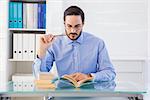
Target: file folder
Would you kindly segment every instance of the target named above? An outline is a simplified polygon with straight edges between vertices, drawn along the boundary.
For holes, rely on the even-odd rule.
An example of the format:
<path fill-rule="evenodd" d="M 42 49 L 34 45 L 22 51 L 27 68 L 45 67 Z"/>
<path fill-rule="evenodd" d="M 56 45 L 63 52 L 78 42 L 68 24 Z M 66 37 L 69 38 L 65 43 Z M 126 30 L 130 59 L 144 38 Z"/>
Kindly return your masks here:
<path fill-rule="evenodd" d="M 38 27 L 40 30 L 42 26 L 41 23 L 41 18 L 42 20 L 41 16 L 42 18 L 41 13 L 41 8 L 42 10 L 41 4 L 38 4 Z"/>
<path fill-rule="evenodd" d="M 22 28 L 23 26 L 23 11 L 22 13 L 23 9 L 23 4 L 20 2 L 17 3 L 18 5 L 17 9 L 18 7 L 17 11 L 18 11 L 17 16 L 18 18 L 17 17 L 17 22 L 18 28 Z"/>
<path fill-rule="evenodd" d="M 23 34 L 23 59 L 26 60 L 24 59 L 28 60 L 29 56 L 29 49 L 28 51 L 29 47 L 29 34 Z"/>
<path fill-rule="evenodd" d="M 38 28 L 38 4 L 34 4 L 33 7 L 34 5 L 34 12 L 33 10 L 34 13 L 33 23 L 34 22 L 33 28 L 36 29 Z"/>
<path fill-rule="evenodd" d="M 46 4 L 44 4 L 44 10 L 43 8 L 44 15 L 43 24 L 43 28 L 46 29 Z"/>
<path fill-rule="evenodd" d="M 19 27 L 17 25 L 17 12 L 18 4 L 15 2 L 13 2 L 13 9 L 14 7 L 13 11 L 14 9 L 13 14 L 13 18 L 14 28 L 15 28 Z"/>
<path fill-rule="evenodd" d="M 29 34 L 29 60 L 34 60 L 35 56 L 35 34 Z"/>
<path fill-rule="evenodd" d="M 14 24 L 13 19 L 13 2 L 9 2 L 9 28 L 13 28 L 14 27 L 13 22 Z"/>
<path fill-rule="evenodd" d="M 22 59 L 23 58 L 22 55 L 23 57 L 22 48 L 23 48 L 22 44 L 23 38 L 22 39 L 22 34 L 18 34 L 17 41 L 18 39 L 17 45 L 18 43 L 18 50 L 17 55 L 17 59 Z"/>
<path fill-rule="evenodd" d="M 27 28 L 27 12 L 26 3 L 23 3 L 23 28 Z"/>
<path fill-rule="evenodd" d="M 17 48 L 18 48 L 17 46 L 18 42 L 17 44 L 18 40 L 17 42 L 18 36 L 18 35 L 14 33 L 13 34 L 13 59 L 17 59 L 17 52 L 18 52 Z"/>
<path fill-rule="evenodd" d="M 27 4 L 26 8 L 27 6 L 27 28 L 32 29 L 34 25 L 33 18 L 34 20 L 34 14 L 33 16 L 34 11 L 34 7 L 33 4 Z"/>

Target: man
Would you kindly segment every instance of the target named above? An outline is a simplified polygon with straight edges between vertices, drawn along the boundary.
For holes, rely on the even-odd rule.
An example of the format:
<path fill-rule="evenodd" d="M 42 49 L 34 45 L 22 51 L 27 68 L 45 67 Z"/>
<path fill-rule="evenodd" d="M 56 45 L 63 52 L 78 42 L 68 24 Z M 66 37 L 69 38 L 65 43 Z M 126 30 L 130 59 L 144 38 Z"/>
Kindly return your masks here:
<path fill-rule="evenodd" d="M 71 6 L 65 10 L 64 15 L 65 36 L 55 36 L 51 34 L 47 35 L 43 35 L 40 39 L 40 45 L 38 53 L 37 58 L 34 62 L 33 66 L 34 70 L 34 74 L 37 76 L 39 71 L 44 72 L 49 72 L 51 69 L 54 61 L 55 61 L 57 68 L 58 74 L 60 77 L 66 74 L 71 75 L 75 80 L 80 81 L 86 78 L 91 77 L 93 78 L 93 81 L 107 81 L 114 80 L 114 79 L 116 75 L 113 66 L 110 61 L 106 48 L 104 41 L 96 37 L 89 33 L 85 32 L 82 31 L 84 24 L 84 13 L 79 7 L 75 6 Z"/>

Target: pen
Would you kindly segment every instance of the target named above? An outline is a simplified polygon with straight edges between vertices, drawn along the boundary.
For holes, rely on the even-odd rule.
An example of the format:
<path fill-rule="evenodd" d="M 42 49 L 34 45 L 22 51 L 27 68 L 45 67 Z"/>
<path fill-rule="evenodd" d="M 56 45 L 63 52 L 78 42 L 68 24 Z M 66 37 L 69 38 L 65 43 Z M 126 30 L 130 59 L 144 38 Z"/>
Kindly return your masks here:
<path fill-rule="evenodd" d="M 57 35 L 53 35 L 56 36 L 67 36 L 64 34 L 59 34 Z"/>

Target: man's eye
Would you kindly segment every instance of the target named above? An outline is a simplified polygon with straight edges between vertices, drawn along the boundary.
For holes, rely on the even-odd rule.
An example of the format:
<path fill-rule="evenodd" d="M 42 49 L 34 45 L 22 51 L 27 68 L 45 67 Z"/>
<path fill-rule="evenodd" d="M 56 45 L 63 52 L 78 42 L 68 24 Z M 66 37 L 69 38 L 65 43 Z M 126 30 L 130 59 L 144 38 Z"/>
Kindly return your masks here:
<path fill-rule="evenodd" d="M 68 26 L 70 28 L 73 26 Z"/>
<path fill-rule="evenodd" d="M 75 28 L 79 28 L 81 26 L 75 26 Z"/>

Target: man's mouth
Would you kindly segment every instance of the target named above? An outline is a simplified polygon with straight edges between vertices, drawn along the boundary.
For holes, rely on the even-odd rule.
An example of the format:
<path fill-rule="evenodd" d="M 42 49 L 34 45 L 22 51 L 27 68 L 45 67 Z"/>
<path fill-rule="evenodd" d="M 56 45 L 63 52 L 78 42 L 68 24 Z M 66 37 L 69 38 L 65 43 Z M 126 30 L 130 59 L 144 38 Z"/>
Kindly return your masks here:
<path fill-rule="evenodd" d="M 73 35 L 74 36 L 79 34 L 76 33 L 71 33 L 68 35 Z"/>

